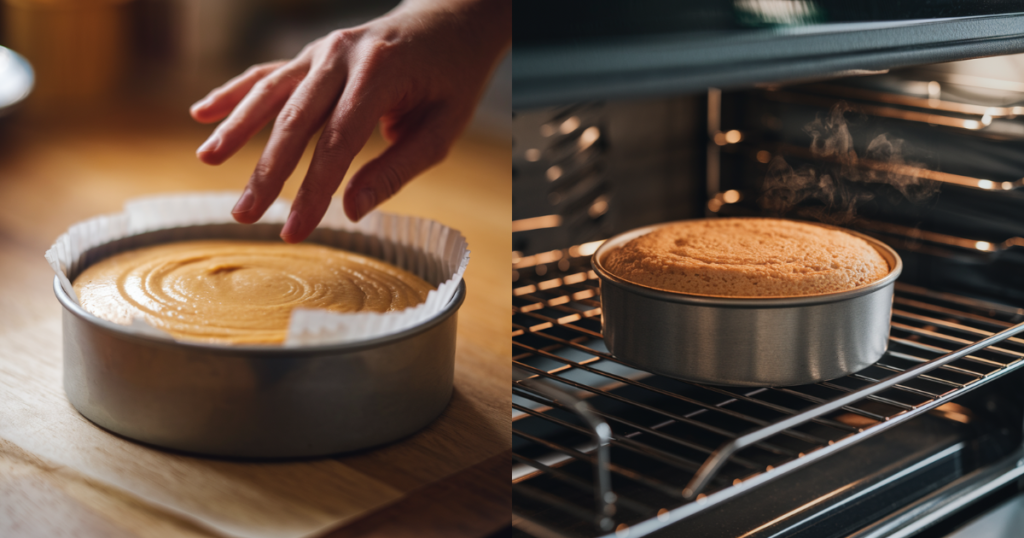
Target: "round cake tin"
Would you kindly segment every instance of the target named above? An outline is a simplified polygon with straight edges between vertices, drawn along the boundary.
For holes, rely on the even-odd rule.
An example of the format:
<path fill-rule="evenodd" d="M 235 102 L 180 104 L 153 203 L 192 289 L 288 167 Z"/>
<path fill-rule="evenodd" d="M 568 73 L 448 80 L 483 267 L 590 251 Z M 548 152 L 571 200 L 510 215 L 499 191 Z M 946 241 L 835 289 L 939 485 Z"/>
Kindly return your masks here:
<path fill-rule="evenodd" d="M 633 239 L 677 222 L 670 222 L 632 230 L 609 239 L 593 254 L 592 265 L 600 280 L 603 336 L 609 349 L 617 359 L 641 369 L 679 379 L 726 386 L 792 386 L 837 378 L 863 369 L 877 362 L 887 350 L 895 282 L 902 270 L 902 261 L 893 249 L 872 237 L 832 226 L 813 224 L 850 233 L 867 241 L 888 262 L 891 271 L 884 278 L 864 286 L 840 292 L 810 296 L 749 298 L 702 296 L 659 289 L 632 283 L 610 273 L 602 263 L 608 254 Z"/>
<path fill-rule="evenodd" d="M 394 441 L 425 427 L 444 411 L 452 395 L 457 315 L 466 294 L 465 281 L 442 311 L 424 322 L 396 334 L 352 343 L 304 347 L 219 345 L 186 342 L 140 334 L 127 327 L 102 320 L 86 312 L 66 294 L 55 277 L 54 291 L 63 308 L 64 385 L 69 402 L 86 418 L 109 431 L 156 446 L 201 454 L 250 458 L 284 458 L 319 456 L 366 448 Z M 148 245 L 190 239 L 276 239 L 279 225 L 218 224 L 167 229 L 124 238 L 84 253 L 81 268 L 118 252 Z M 315 231 L 309 242 L 332 245 L 331 234 L 348 233 L 326 229 Z"/>

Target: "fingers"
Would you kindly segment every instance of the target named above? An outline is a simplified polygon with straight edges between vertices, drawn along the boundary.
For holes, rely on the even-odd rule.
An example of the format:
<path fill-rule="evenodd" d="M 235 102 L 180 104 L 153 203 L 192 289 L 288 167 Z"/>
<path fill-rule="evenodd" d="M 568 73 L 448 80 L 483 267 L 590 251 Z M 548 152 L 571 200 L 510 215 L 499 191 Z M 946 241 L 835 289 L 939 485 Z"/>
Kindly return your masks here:
<path fill-rule="evenodd" d="M 358 221 L 374 208 L 395 194 L 414 177 L 444 159 L 459 131 L 460 123 L 455 115 L 440 106 L 427 112 L 419 122 L 400 131 L 399 138 L 380 155 L 363 166 L 350 180 L 344 193 L 343 206 L 348 217 L 353 221 Z"/>
<path fill-rule="evenodd" d="M 342 90 L 345 80 L 345 70 L 332 66 L 325 69 L 314 67 L 312 71 L 294 91 L 277 116 L 270 138 L 242 196 L 233 211 L 234 218 L 241 223 L 255 223 L 279 195 L 284 183 L 293 171 L 301 158 L 309 139 L 324 121 Z"/>
<path fill-rule="evenodd" d="M 252 66 L 240 75 L 230 80 L 223 85 L 213 90 L 190 108 L 190 115 L 197 121 L 201 123 L 210 123 L 218 121 L 226 117 L 245 96 L 259 80 L 265 77 L 286 63 L 285 61 L 276 61 Z"/>
<path fill-rule="evenodd" d="M 290 243 L 302 241 L 312 232 L 323 217 L 330 203 L 331 196 L 338 188 L 354 157 L 366 143 L 387 106 L 391 102 L 389 92 L 383 89 L 368 89 L 359 84 L 350 84 L 324 129 L 317 144 L 310 167 L 293 203 L 289 217 L 281 233 L 281 238 Z"/>
<path fill-rule="evenodd" d="M 305 75 L 305 65 L 294 65 L 281 69 L 257 81 L 241 101 L 197 151 L 197 155 L 204 163 L 213 165 L 220 164 L 236 152 L 277 114 Z"/>

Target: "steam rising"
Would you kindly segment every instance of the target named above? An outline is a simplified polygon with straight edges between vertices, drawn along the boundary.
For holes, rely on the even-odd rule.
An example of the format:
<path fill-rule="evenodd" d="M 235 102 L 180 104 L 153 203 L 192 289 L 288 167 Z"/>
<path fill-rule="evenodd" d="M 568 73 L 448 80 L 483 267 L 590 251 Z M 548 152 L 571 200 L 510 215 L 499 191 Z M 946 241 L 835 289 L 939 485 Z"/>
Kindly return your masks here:
<path fill-rule="evenodd" d="M 810 151 L 814 158 L 821 161 L 817 167 L 806 165 L 795 170 L 781 156 L 777 156 L 770 162 L 760 203 L 764 209 L 780 214 L 788 212 L 805 200 L 815 200 L 824 205 L 803 210 L 824 221 L 840 224 L 854 219 L 859 205 L 876 197 L 869 184 L 882 184 L 891 186 L 903 197 L 913 202 L 920 202 L 939 191 L 939 183 L 917 176 L 920 164 L 906 162 L 903 156 L 903 140 L 883 134 L 877 136 L 869 144 L 862 158 L 857 155 L 845 116 L 850 107 L 843 101 L 833 107 L 826 118 L 817 117 L 803 129 L 812 137 Z"/>

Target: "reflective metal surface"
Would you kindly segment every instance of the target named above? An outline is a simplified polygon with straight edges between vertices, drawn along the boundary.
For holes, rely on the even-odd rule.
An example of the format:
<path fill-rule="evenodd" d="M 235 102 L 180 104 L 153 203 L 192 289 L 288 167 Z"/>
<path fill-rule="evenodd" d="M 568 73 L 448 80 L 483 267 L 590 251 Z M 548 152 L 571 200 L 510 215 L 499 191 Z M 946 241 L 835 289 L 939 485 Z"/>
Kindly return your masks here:
<path fill-rule="evenodd" d="M 533 381 L 559 387 L 582 399 L 612 429 L 608 464 L 617 511 L 613 517 L 617 535 L 642 536 L 683 535 L 748 536 L 774 535 L 795 523 L 846 525 L 849 533 L 880 515 L 860 503 L 846 501 L 859 490 L 836 478 L 836 457 L 847 467 L 857 452 L 871 456 L 847 469 L 874 474 L 896 460 L 929 466 L 911 444 L 935 453 L 947 448 L 913 425 L 941 420 L 999 444 L 969 442 L 973 455 L 966 461 L 989 464 L 999 454 L 1019 446 L 1020 408 L 998 395 L 1019 393 L 1024 312 L 1018 308 L 896 282 L 888 352 L 874 365 L 838 379 L 793 387 L 732 388 L 674 380 L 631 368 L 609 353 L 600 332 L 599 278 L 590 268 L 591 257 L 583 245 L 566 249 L 562 257 L 544 253 L 519 259 L 513 297 L 513 526 L 531 536 L 614 536 L 590 525 L 601 508 L 594 503 L 596 483 L 588 479 L 600 465 L 588 430 L 571 409 L 532 390 Z M 928 492 L 943 483 L 927 470 L 911 473 Z M 904 504 L 873 489 L 869 501 L 895 510 Z M 890 482 L 899 495 L 921 495 L 901 482 Z M 854 450 L 878 438 L 886 450 Z M 759 511 L 755 505 L 764 497 L 776 508 Z M 814 494 L 808 476 L 825 488 Z M 918 506 L 907 518 L 914 521 L 924 508 Z M 821 518 L 819 510 L 843 515 Z M 816 499 L 807 510 L 791 510 Z M 796 497 L 788 484 L 798 484 Z"/>
<path fill-rule="evenodd" d="M 666 223 L 625 232 L 606 241 L 593 256 L 593 266 L 601 281 L 602 327 L 605 341 L 615 358 L 644 370 L 685 380 L 728 386 L 792 386 L 840 377 L 863 369 L 875 363 L 887 349 L 893 298 L 893 286 L 902 269 L 902 261 L 892 249 L 873 238 L 852 232 L 874 246 L 890 265 L 890 274 L 881 280 L 864 287 L 838 293 L 805 297 L 756 299 L 703 297 L 653 289 L 627 282 L 607 272 L 601 262 L 608 253 L 634 238 L 671 223 Z"/>
<path fill-rule="evenodd" d="M 357 450 L 394 441 L 425 427 L 445 410 L 452 393 L 457 314 L 466 294 L 464 281 L 445 310 L 424 324 L 391 336 L 350 344 L 295 348 L 260 346 L 228 346 L 188 343 L 130 333 L 125 327 L 101 320 L 87 313 L 66 295 L 55 277 L 53 290 L 63 307 L 64 387 L 70 403 L 88 419 L 107 430 L 145 443 L 183 451 L 222 456 L 257 458 L 307 457 Z"/>

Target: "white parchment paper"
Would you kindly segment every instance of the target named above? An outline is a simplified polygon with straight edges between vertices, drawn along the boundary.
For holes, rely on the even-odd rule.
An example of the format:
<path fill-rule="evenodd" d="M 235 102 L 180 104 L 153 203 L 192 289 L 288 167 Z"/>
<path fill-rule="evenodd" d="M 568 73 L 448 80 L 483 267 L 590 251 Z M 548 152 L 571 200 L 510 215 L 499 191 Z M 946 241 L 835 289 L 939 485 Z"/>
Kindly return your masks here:
<path fill-rule="evenodd" d="M 351 222 L 344 213 L 339 200 L 334 199 L 319 227 L 351 233 L 340 235 L 338 247 L 378 258 L 411 272 L 437 287 L 422 304 L 398 312 L 386 313 L 337 313 L 324 310 L 296 309 L 292 313 L 285 345 L 291 347 L 349 342 L 370 339 L 400 332 L 427 320 L 445 308 L 457 290 L 469 261 L 468 245 L 462 233 L 433 220 L 374 211 L 357 223 Z M 240 193 L 191 193 L 146 197 L 127 202 L 122 213 L 100 216 L 75 224 L 52 245 L 45 255 L 67 294 L 77 302 L 69 276 L 79 272 L 83 254 L 98 246 L 131 236 L 169 228 L 234 222 L 230 212 Z M 279 199 L 267 211 L 260 223 L 285 223 L 291 202 Z M 129 329 L 140 334 L 169 336 L 137 317 Z M 365 241 L 368 236 L 382 241 Z"/>

